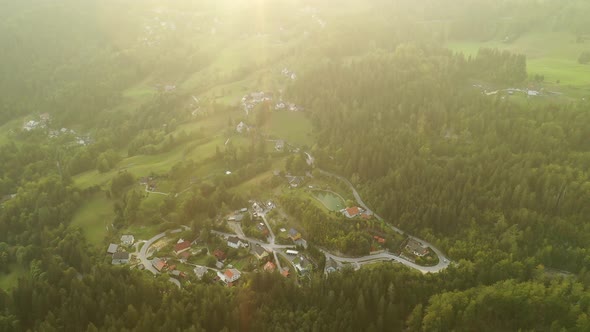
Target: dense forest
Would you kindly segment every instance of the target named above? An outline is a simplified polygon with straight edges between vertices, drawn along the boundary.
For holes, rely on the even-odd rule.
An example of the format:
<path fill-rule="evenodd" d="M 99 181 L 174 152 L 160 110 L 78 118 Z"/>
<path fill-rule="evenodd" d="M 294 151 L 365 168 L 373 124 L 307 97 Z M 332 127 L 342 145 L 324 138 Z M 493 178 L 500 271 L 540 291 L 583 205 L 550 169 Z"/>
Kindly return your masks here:
<path fill-rule="evenodd" d="M 181 81 L 213 61 L 216 56 L 191 39 L 189 24 L 177 27 L 180 33 L 153 48 L 128 48 L 142 19 L 139 15 L 126 15 L 109 1 L 65 1 L 59 6 L 40 0 L 7 3 L 0 15 L 0 63 L 0 126 L 30 114 L 52 113 L 51 128 L 70 126 L 93 133 L 93 144 L 75 145 L 71 134 L 48 140 L 49 127 L 35 131 L 11 130 L 0 143 L 0 198 L 9 197 L 0 206 L 0 274 L 19 268 L 26 271 L 12 289 L 0 290 L 0 331 L 590 331 L 590 174 L 590 107 L 586 101 L 542 102 L 530 98 L 514 101 L 501 94 L 487 95 L 473 85 L 483 81 L 507 87 L 529 85 L 526 56 L 482 47 L 473 57 L 455 53 L 442 46 L 447 38 L 487 39 L 504 35 L 513 40 L 537 24 L 568 31 L 583 39 L 590 33 L 587 1 L 445 1 L 373 0 L 359 10 L 355 1 L 343 1 L 341 8 L 325 14 L 331 21 L 322 34 L 311 32 L 292 48 L 292 55 L 306 60 L 299 75 L 282 94 L 303 106 L 313 126 L 315 144 L 308 149 L 321 167 L 348 178 L 384 220 L 440 247 L 455 263 L 438 274 L 423 274 L 394 263 L 316 276 L 301 286 L 275 273 L 250 273 L 234 288 L 197 280 L 179 290 L 163 276 L 152 278 L 141 272 L 112 266 L 71 222 L 74 212 L 93 195 L 104 195 L 113 201 L 115 230 L 141 221 L 166 228 L 161 218 L 138 209 L 143 192 L 132 188 L 138 179 L 119 167 L 125 157 L 157 155 L 185 145 L 184 156 L 211 132 L 207 126 L 179 132 L 175 131 L 192 118 L 185 103 L 190 93 L 154 93 L 144 103 L 120 105 L 125 97 L 122 92 L 152 75 Z M 230 175 L 213 176 L 181 198 L 168 197 L 158 208 L 175 225 L 190 225 L 194 236 L 206 237 L 214 219 L 246 204 L 248 198 L 229 189 L 275 167 L 262 137 L 251 134 L 243 148 L 230 143 L 208 160 L 183 160 L 158 176 L 173 180 L 190 177 L 192 170 L 209 161 L 235 171 Z M 340 227 L 341 220 L 328 217 L 294 193 L 277 202 L 305 225 L 310 243 L 356 255 L 368 251 L 371 239 L 354 224 Z M 196 84 L 200 88 L 236 81 L 280 60 L 281 56 L 225 74 L 214 73 Z M 278 13 L 271 25 L 283 28 L 293 4 L 333 9 L 333 4 L 311 1 L 279 1 L 267 9 Z M 95 170 L 100 173 L 117 172 L 105 187 L 77 188 L 72 177 Z M 259 14 L 251 7 L 245 15 L 220 31 L 236 42 L 245 31 L 258 32 L 248 18 Z M 224 114 L 237 107 L 211 99 L 200 105 L 203 111 Z M 304 173 L 310 170 L 301 154 L 288 159 L 287 172 Z M 196 5 L 189 0 L 176 0 L 169 5 L 184 9 Z M 141 4 L 125 2 L 124 8 L 140 11 Z M 280 37 L 291 41 L 287 26 Z M 232 132 L 236 121 L 229 119 L 227 129 Z M 266 121 L 260 109 L 259 128 Z"/>

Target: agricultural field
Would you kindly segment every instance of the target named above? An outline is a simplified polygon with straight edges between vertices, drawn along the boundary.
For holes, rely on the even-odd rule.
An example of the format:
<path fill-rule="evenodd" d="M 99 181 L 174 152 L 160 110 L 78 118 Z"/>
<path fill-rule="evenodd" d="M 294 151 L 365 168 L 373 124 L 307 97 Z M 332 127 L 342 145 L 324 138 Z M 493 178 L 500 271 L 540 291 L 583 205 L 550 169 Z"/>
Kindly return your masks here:
<path fill-rule="evenodd" d="M 578 58 L 582 52 L 590 50 L 590 41 L 577 43 L 574 35 L 561 32 L 539 32 L 527 34 L 510 43 L 504 43 L 499 40 L 483 42 L 450 41 L 446 46 L 452 50 L 463 53 L 467 56 L 474 56 L 480 48 L 496 48 L 527 55 L 527 68 L 529 75 L 544 75 L 544 86 L 564 93 L 572 97 L 587 96 L 590 92 L 590 65 L 583 65 L 578 63 Z"/>
<path fill-rule="evenodd" d="M 76 227 L 80 227 L 83 233 L 91 244 L 98 246 L 102 244 L 107 233 L 107 227 L 110 227 L 114 217 L 113 204 L 111 200 L 107 198 L 104 192 L 97 192 L 79 208 L 72 220 L 71 226 Z"/>

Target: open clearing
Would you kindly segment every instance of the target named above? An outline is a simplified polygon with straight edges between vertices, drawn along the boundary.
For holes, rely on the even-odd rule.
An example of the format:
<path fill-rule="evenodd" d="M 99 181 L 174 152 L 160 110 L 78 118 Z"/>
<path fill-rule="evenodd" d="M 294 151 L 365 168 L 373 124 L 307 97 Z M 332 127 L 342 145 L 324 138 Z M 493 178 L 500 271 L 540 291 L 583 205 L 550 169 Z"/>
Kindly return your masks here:
<path fill-rule="evenodd" d="M 306 146 L 310 147 L 313 143 L 312 130 L 312 124 L 303 112 L 295 112 L 281 111 L 279 112 L 274 112 L 270 120 L 265 129 L 268 134 L 275 137 L 286 140 L 288 142 L 300 146 Z"/>
<path fill-rule="evenodd" d="M 339 195 L 330 191 L 318 190 L 313 192 L 313 196 L 319 201 L 328 209 L 332 211 L 339 211 L 345 208 L 345 202 L 343 198 Z"/>
<path fill-rule="evenodd" d="M 106 228 L 113 220 L 114 214 L 111 201 L 107 199 L 104 192 L 98 192 L 83 205 L 81 206 L 72 219 L 71 226 L 77 226 L 81 228 L 89 243 L 96 245 L 101 245 L 107 233 Z"/>
<path fill-rule="evenodd" d="M 562 87 L 573 88 L 573 92 L 584 94 L 590 92 L 590 65 L 579 64 L 577 60 L 581 53 L 590 49 L 590 43 L 576 43 L 574 36 L 566 33 L 552 32 L 537 32 L 524 35 L 512 43 L 504 43 L 498 40 L 483 42 L 472 42 L 454 41 L 447 44 L 450 49 L 461 52 L 468 56 L 474 56 L 480 48 L 496 48 L 527 55 L 527 68 L 529 75 L 541 74 L 545 76 L 545 83 L 555 88 Z M 581 88 L 585 91 L 577 91 Z M 560 81 L 559 85 L 555 82 Z"/>

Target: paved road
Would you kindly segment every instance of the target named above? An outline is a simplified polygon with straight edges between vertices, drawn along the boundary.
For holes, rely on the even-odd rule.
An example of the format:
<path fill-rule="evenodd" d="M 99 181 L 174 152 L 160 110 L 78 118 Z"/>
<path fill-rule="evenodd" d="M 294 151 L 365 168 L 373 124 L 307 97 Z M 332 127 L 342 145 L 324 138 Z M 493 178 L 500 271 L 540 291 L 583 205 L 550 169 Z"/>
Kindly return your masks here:
<path fill-rule="evenodd" d="M 390 253 L 383 254 L 386 256 L 378 257 L 380 255 L 374 255 L 372 257 L 384 259 L 389 258 L 398 261 L 403 264 L 421 271 L 424 273 L 431 272 L 438 272 L 449 266 L 450 260 L 443 253 L 443 252 L 431 244 L 423 240 L 407 234 L 402 230 L 390 224 L 390 226 L 393 230 L 402 235 L 406 235 L 431 248 L 438 257 L 440 262 L 437 265 L 429 267 L 424 267 L 411 262 Z M 351 189 L 358 204 L 367 211 L 373 214 L 378 220 L 382 221 L 384 219 L 369 209 L 367 205 L 363 201 L 351 182 L 347 179 L 343 177 L 333 173 L 318 169 L 320 173 L 326 175 L 337 178 L 348 185 Z M 341 260 L 339 261 L 343 262 L 345 261 Z M 357 260 L 356 262 L 361 262 Z M 339 259 L 333 258 L 337 260 Z"/>
<path fill-rule="evenodd" d="M 155 275 L 159 273 L 152 265 L 150 260 L 147 257 L 147 253 L 150 247 L 157 241 L 162 238 L 166 236 L 166 232 L 158 234 L 145 242 L 141 248 L 137 256 L 141 261 L 145 268 L 147 270 L 151 272 Z M 178 233 L 182 231 L 181 227 L 180 229 L 175 229 L 169 233 Z"/>
<path fill-rule="evenodd" d="M 169 281 L 173 283 L 179 288 L 181 288 L 181 284 L 180 281 L 174 278 L 170 277 Z"/>

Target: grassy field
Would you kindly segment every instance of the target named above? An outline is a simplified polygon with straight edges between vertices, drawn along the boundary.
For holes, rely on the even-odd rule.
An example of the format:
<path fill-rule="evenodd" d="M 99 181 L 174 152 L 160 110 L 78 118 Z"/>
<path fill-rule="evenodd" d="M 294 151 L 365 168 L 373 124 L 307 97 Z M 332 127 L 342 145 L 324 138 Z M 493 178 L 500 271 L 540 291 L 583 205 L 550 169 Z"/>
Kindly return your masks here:
<path fill-rule="evenodd" d="M 339 211 L 345 207 L 345 203 L 344 199 L 340 196 L 328 191 L 314 191 L 313 196 L 322 203 L 323 203 L 325 207 L 332 211 Z"/>
<path fill-rule="evenodd" d="M 106 226 L 112 222 L 114 217 L 113 204 L 106 196 L 103 192 L 97 192 L 93 197 L 86 201 L 84 205 L 80 207 L 72 219 L 71 226 L 76 226 L 81 228 L 90 244 L 101 245 L 107 233 Z"/>
<path fill-rule="evenodd" d="M 529 75 L 541 74 L 545 76 L 545 84 L 553 88 L 569 89 L 571 93 L 579 95 L 587 94 L 590 90 L 590 65 L 582 65 L 577 62 L 579 55 L 590 48 L 590 43 L 576 43 L 575 37 L 571 34 L 556 32 L 542 32 L 525 34 L 512 43 L 502 43 L 499 39 L 486 42 L 475 42 L 453 41 L 446 45 L 451 49 L 469 55 L 475 55 L 479 48 L 485 47 L 490 48 L 496 48 L 527 55 L 527 68 Z M 560 83 L 556 84 L 559 79 Z"/>
<path fill-rule="evenodd" d="M 281 111 L 279 112 L 273 112 L 272 116 L 265 129 L 268 134 L 277 138 L 283 139 L 292 144 L 300 146 L 308 145 L 308 147 L 312 146 L 314 141 L 312 135 L 312 125 L 304 112 L 295 112 Z"/>
<path fill-rule="evenodd" d="M 16 264 L 9 264 L 9 274 L 0 274 L 0 289 L 8 290 L 16 286 L 19 278 L 26 275 L 27 270 L 21 266 Z"/>

